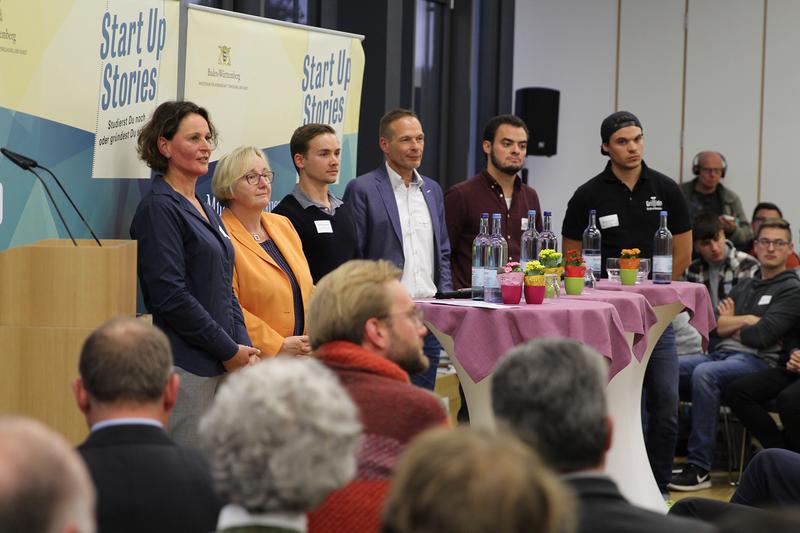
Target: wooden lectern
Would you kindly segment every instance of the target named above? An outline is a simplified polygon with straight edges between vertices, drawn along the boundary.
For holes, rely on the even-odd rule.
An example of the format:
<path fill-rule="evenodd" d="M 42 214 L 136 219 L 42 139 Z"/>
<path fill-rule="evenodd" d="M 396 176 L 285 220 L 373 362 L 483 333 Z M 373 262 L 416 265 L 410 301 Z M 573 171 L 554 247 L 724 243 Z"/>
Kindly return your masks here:
<path fill-rule="evenodd" d="M 53 239 L 0 251 L 0 379 L 0 412 L 23 414 L 37 419 L 61 433 L 73 444 L 81 443 L 88 431 L 83 415 L 77 409 L 71 389 L 72 381 L 77 377 L 80 349 L 87 336 L 101 323 L 116 316 L 136 316 L 136 242 L 129 240 L 103 240 L 101 248 L 92 240 L 78 240 L 76 248 L 70 240 Z"/>

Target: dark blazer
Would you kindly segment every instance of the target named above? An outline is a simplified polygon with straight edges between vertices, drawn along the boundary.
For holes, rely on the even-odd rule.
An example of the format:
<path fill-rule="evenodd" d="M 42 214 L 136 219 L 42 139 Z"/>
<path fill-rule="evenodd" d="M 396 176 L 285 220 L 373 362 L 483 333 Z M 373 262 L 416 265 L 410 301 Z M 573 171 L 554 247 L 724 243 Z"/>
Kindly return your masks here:
<path fill-rule="evenodd" d="M 405 261 L 402 244 L 402 235 L 397 204 L 385 164 L 372 171 L 356 178 L 348 183 L 343 200 L 351 209 L 356 229 L 356 235 L 360 256 L 366 259 L 387 259 L 402 269 Z M 423 182 L 422 191 L 431 216 L 434 238 L 434 282 L 439 292 L 452 290 L 450 263 L 450 243 L 444 215 L 443 194 L 438 182 L 421 175 Z"/>
<path fill-rule="evenodd" d="M 209 377 L 225 373 L 222 362 L 232 357 L 238 350 L 238 344 L 250 345 L 241 309 L 233 291 L 234 249 L 218 215 L 206 203 L 200 202 L 209 221 L 205 220 L 190 202 L 178 193 L 160 177 L 154 177 L 151 189 L 142 199 L 137 209 L 130 228 L 130 237 L 138 241 L 138 274 L 145 305 L 153 317 L 154 324 L 163 330 L 170 340 L 175 365 L 196 375 Z"/>
<path fill-rule="evenodd" d="M 605 475 L 580 474 L 573 476 L 567 476 L 563 479 L 573 490 L 577 497 L 579 508 L 579 522 L 578 533 L 692 533 L 709 533 L 717 530 L 708 524 L 688 519 L 668 516 L 632 505 L 624 498 L 613 481 Z"/>
<path fill-rule="evenodd" d="M 210 532 L 216 528 L 221 503 L 215 493 L 208 465 L 199 451 L 178 446 L 159 427 L 133 424 L 107 427 L 94 432 L 77 448 L 88 468 L 97 490 L 98 533 Z"/>

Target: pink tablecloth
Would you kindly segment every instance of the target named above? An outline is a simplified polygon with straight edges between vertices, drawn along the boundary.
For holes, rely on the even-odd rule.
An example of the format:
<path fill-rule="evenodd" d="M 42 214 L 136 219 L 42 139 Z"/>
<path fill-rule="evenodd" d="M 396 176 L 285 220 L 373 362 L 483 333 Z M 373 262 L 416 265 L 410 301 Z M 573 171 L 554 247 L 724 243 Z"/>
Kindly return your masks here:
<path fill-rule="evenodd" d="M 686 282 L 673 282 L 669 284 L 653 284 L 651 280 L 636 285 L 626 286 L 607 280 L 602 280 L 597 283 L 598 290 L 634 292 L 643 295 L 652 307 L 680 302 L 690 314 L 690 323 L 701 334 L 703 341 L 703 348 L 707 349 L 709 332 L 716 327 L 716 323 L 710 298 L 707 288 L 703 284 Z"/>
<path fill-rule="evenodd" d="M 571 299 L 601 301 L 614 305 L 618 312 L 622 323 L 623 331 L 634 333 L 633 346 L 633 353 L 640 362 L 647 350 L 647 335 L 649 330 L 657 321 L 657 317 L 651 305 L 643 295 L 628 291 L 594 290 L 587 290 L 578 296 L 562 295 L 561 299 Z"/>
<path fill-rule="evenodd" d="M 435 300 L 417 300 L 417 306 L 424 311 L 425 320 L 453 339 L 459 361 L 474 382 L 479 382 L 491 373 L 499 359 L 511 348 L 529 339 L 547 337 L 569 337 L 591 346 L 610 359 L 609 379 L 631 362 L 631 350 L 624 335 L 622 322 L 615 306 L 601 301 L 563 299 L 559 301 L 537 305 L 526 305 L 496 309 L 452 306 Z"/>

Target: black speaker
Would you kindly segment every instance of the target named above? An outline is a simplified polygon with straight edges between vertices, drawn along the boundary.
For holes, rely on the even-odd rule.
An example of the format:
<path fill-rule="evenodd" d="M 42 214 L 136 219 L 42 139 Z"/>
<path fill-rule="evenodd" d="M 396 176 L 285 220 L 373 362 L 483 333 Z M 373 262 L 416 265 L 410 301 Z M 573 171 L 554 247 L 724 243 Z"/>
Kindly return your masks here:
<path fill-rule="evenodd" d="M 524 120 L 529 130 L 529 138 L 527 155 L 550 156 L 557 154 L 558 125 L 560 92 L 554 89 L 541 87 L 518 88 L 515 95 L 515 114 Z"/>

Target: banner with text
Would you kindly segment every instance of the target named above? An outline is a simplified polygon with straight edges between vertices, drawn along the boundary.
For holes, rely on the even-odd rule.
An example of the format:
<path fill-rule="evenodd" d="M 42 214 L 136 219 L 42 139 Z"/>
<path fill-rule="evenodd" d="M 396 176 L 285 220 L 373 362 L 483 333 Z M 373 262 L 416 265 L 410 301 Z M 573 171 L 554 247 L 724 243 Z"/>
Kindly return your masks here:
<path fill-rule="evenodd" d="M 347 181 L 355 177 L 358 124 L 364 61 L 360 38 L 297 25 L 289 25 L 255 17 L 226 14 L 222 11 L 190 6 L 188 11 L 184 97 L 207 108 L 220 135 L 219 145 L 212 158 L 217 159 L 239 145 L 253 145 L 264 149 L 277 176 L 272 193 L 272 206 L 292 189 L 297 179 L 287 144 L 296 127 L 313 122 L 327 123 L 335 129 L 343 146 L 339 180 L 331 189 L 341 194 Z"/>

